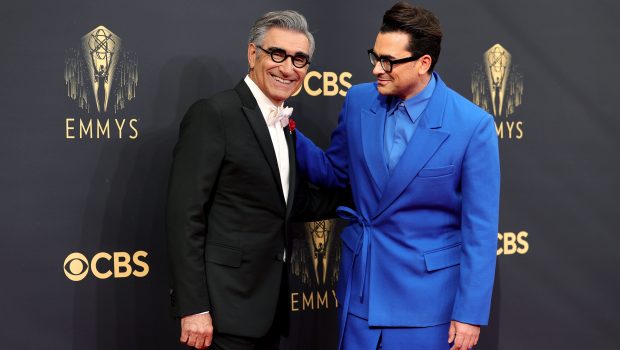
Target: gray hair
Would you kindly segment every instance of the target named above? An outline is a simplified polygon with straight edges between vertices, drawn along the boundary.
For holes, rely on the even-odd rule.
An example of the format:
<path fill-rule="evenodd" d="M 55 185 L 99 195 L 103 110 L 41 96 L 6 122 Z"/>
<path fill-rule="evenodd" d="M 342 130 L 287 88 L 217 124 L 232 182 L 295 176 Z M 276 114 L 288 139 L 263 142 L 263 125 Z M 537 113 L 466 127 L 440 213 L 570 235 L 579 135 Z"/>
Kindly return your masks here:
<path fill-rule="evenodd" d="M 249 42 L 255 45 L 262 45 L 266 32 L 272 28 L 277 28 L 289 30 L 301 33 L 307 37 L 310 46 L 309 51 L 310 58 L 312 57 L 315 47 L 314 37 L 309 31 L 307 22 L 304 16 L 293 10 L 285 10 L 281 11 L 275 11 L 266 13 L 254 23 L 250 31 Z"/>

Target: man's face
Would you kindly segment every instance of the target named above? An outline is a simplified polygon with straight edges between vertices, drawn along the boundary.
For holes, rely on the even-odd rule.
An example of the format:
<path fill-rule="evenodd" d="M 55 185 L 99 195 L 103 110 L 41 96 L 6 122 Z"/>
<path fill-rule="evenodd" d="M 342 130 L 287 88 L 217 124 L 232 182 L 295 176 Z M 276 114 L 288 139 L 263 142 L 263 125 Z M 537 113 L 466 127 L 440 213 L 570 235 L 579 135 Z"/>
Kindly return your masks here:
<path fill-rule="evenodd" d="M 431 56 L 425 55 L 418 60 L 404 63 L 394 64 L 390 73 L 386 73 L 378 61 L 371 72 L 377 77 L 377 87 L 380 94 L 385 95 L 394 95 L 404 99 L 414 96 L 423 89 L 430 78 L 429 71 Z M 411 57 L 412 53 L 407 50 L 409 42 L 409 34 L 402 32 L 387 32 L 378 34 L 373 50 L 380 57 L 386 57 L 392 60 L 396 60 Z"/>
<path fill-rule="evenodd" d="M 256 47 L 253 43 L 248 45 L 248 60 L 250 68 L 249 76 L 257 85 L 262 91 L 274 104 L 279 105 L 296 91 L 301 85 L 309 67 L 308 65 L 302 68 L 297 68 L 292 63 L 291 58 L 287 57 L 283 62 L 277 63 L 272 60 L 269 54 Z M 266 33 L 261 47 L 266 50 L 279 49 L 285 50 L 288 55 L 302 54 L 309 55 L 309 42 L 307 37 L 303 33 L 277 28 L 271 28 Z"/>

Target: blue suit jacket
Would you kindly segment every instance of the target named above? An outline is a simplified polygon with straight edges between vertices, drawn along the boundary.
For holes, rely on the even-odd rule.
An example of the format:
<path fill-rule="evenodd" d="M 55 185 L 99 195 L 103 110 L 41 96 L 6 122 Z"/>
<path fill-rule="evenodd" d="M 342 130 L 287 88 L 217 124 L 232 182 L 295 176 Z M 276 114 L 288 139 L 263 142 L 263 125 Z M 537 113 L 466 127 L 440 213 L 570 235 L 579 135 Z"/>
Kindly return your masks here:
<path fill-rule="evenodd" d="M 335 187 L 351 186 L 356 209 L 343 214 L 353 221 L 340 235 L 343 240 L 338 298 L 342 304 L 341 315 L 350 312 L 366 319 L 373 326 L 417 327 L 437 325 L 454 320 L 483 326 L 488 320 L 496 260 L 500 174 L 497 137 L 493 117 L 450 89 L 436 74 L 437 85 L 415 133 L 391 175 L 387 169 L 382 150 L 388 97 L 378 94 L 375 83 L 356 85 L 348 91 L 330 146 L 325 153 L 302 134 L 298 132 L 297 157 L 299 170 L 318 186 Z"/>

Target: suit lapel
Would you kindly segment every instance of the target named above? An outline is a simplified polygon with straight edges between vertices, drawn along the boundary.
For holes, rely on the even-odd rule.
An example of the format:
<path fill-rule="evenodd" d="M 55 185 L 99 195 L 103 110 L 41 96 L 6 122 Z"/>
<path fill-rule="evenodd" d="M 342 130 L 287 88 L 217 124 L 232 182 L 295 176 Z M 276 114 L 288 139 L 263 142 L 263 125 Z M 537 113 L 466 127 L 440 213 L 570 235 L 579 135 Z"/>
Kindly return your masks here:
<path fill-rule="evenodd" d="M 289 159 L 289 188 L 287 202 L 287 207 L 286 214 L 287 218 L 290 215 L 293 204 L 296 186 L 296 153 L 295 136 L 289 130 L 288 126 L 283 129 L 287 143 Z"/>
<path fill-rule="evenodd" d="M 375 217 L 381 214 L 390 205 L 394 202 L 411 182 L 449 136 L 449 132 L 441 129 L 443 121 L 447 92 L 447 88 L 436 73 L 434 73 L 437 80 L 437 84 L 427 107 L 420 118 L 420 124 L 411 139 L 388 181 L 378 207 Z"/>
<path fill-rule="evenodd" d="M 388 180 L 389 175 L 383 153 L 385 121 L 387 110 L 387 99 L 383 96 L 379 95 L 379 97 L 374 105 L 369 109 L 363 109 L 361 112 L 361 140 L 363 147 L 363 152 L 368 170 L 372 177 L 379 191 L 383 191 Z"/>
<path fill-rule="evenodd" d="M 277 164 L 277 160 L 276 156 L 267 125 L 254 97 L 245 82 L 241 81 L 235 88 L 242 102 L 242 110 L 248 121 L 260 146 L 261 150 L 267 161 L 271 170 L 274 179 L 277 185 L 276 187 L 280 193 L 280 197 L 284 200 L 284 196 L 282 188 L 281 181 Z"/>

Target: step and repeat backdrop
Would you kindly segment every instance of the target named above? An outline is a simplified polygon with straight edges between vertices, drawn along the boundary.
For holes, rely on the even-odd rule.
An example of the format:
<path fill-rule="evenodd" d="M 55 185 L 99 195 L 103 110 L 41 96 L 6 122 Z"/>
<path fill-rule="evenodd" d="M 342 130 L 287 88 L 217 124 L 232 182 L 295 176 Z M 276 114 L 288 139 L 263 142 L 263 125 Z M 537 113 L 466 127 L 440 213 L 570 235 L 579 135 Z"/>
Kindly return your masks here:
<path fill-rule="evenodd" d="M 277 9 L 295 9 L 306 15 L 317 42 L 317 51 L 301 89 L 287 104 L 295 107 L 296 126 L 325 148 L 347 90 L 354 84 L 373 80 L 366 50 L 372 47 L 383 13 L 393 1 L 350 0 L 228 1 L 211 0 L 59 1 L 4 1 L 0 6 L 0 190 L 0 311 L 0 349 L 180 349 L 178 321 L 169 317 L 169 278 L 163 216 L 168 175 L 180 120 L 191 102 L 236 85 L 247 73 L 247 37 L 250 26 L 262 13 Z M 497 244 L 498 267 L 490 326 L 483 329 L 479 349 L 618 349 L 620 276 L 620 194 L 618 82 L 620 78 L 620 5 L 615 1 L 454 0 L 416 2 L 436 12 L 444 29 L 443 50 L 436 69 L 449 86 L 494 115 L 500 145 L 502 174 L 501 213 Z M 291 259 L 291 335 L 282 345 L 283 349 L 334 349 L 336 340 L 338 303 L 333 289 L 338 278 L 341 220 L 297 224 Z"/>

